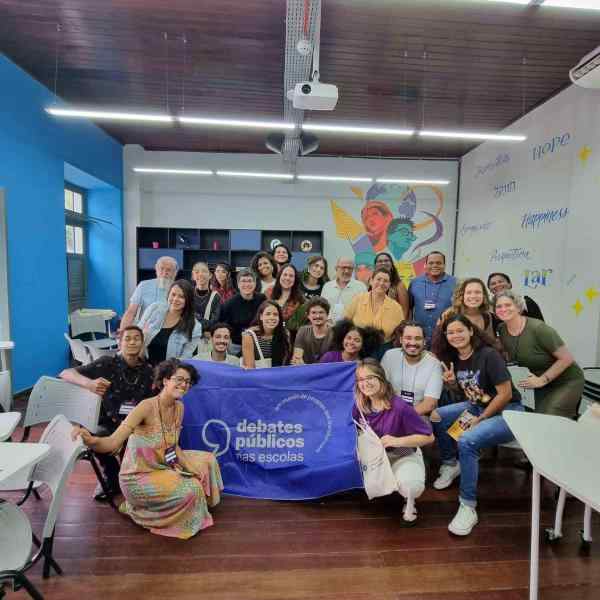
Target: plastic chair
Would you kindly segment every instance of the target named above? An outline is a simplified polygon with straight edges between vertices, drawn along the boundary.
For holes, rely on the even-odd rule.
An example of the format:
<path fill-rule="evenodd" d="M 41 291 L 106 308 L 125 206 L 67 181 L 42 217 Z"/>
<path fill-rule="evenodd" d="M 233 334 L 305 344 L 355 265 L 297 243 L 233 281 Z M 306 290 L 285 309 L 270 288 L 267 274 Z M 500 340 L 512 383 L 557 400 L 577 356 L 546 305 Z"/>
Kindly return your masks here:
<path fill-rule="evenodd" d="M 73 441 L 71 437 L 72 425 L 63 415 L 56 415 L 46 428 L 40 441 L 51 446 L 50 453 L 34 467 L 31 476 L 46 485 L 53 494 L 46 517 L 40 541 L 33 532 L 27 516 L 16 506 L 6 503 L 0 504 L 0 517 L 4 526 L 10 531 L 10 535 L 0 537 L 0 583 L 12 582 L 14 590 L 24 587 L 35 600 L 43 598 L 24 573 L 43 558 L 43 578 L 49 577 L 51 567 L 60 576 L 63 572 L 52 556 L 55 525 L 68 479 L 84 448 L 80 439 Z"/>
<path fill-rule="evenodd" d="M 82 364 L 82 365 L 86 365 L 90 363 L 92 359 L 84 343 L 80 340 L 70 338 L 65 332 L 64 336 L 68 343 L 74 360 Z"/>
<path fill-rule="evenodd" d="M 563 537 L 562 528 L 563 516 L 567 494 L 565 488 L 560 488 L 556 511 L 554 527 L 545 529 L 545 538 L 550 543 L 555 543 Z M 600 404 L 595 404 L 586 410 L 577 422 L 583 428 L 591 429 L 591 434 L 596 436 L 600 434 Z M 591 530 L 591 518 L 592 514 L 591 507 L 586 504 L 584 511 L 584 528 L 580 532 L 581 543 L 580 546 L 580 551 L 585 554 L 589 553 L 592 541 Z"/>
<path fill-rule="evenodd" d="M 103 356 L 114 356 L 117 352 L 117 348 L 109 349 L 104 348 L 100 348 L 93 344 L 89 342 L 83 342 L 83 343 L 90 355 L 92 362 Z"/>
<path fill-rule="evenodd" d="M 23 424 L 24 430 L 21 441 L 27 441 L 30 435 L 31 427 L 38 424 L 50 422 L 56 415 L 63 415 L 71 421 L 84 427 L 92 433 L 98 432 L 100 411 L 102 401 L 101 397 L 83 388 L 60 379 L 43 376 L 36 383 L 30 395 L 28 402 Z M 37 496 L 37 489 L 41 484 L 31 477 L 29 473 L 22 472 L 5 480 L 0 487 L 3 490 L 25 490 L 25 495 L 17 504 L 22 505 L 32 492 Z M 80 457 L 90 462 L 98 480 L 113 507 L 115 506 L 101 471 L 93 454 L 86 449 Z"/>
<path fill-rule="evenodd" d="M 9 412 L 11 409 L 12 401 L 12 397 L 10 379 L 10 371 L 4 370 L 0 372 L 0 412 Z"/>
<path fill-rule="evenodd" d="M 115 339 L 110 337 L 110 330 L 106 319 L 102 316 L 94 314 L 89 314 L 76 309 L 69 317 L 71 328 L 71 336 L 75 338 L 83 334 L 91 333 L 92 339 L 84 343 L 88 346 L 94 346 L 100 349 L 117 349 L 117 343 Z M 97 340 L 95 333 L 99 333 L 106 337 Z"/>

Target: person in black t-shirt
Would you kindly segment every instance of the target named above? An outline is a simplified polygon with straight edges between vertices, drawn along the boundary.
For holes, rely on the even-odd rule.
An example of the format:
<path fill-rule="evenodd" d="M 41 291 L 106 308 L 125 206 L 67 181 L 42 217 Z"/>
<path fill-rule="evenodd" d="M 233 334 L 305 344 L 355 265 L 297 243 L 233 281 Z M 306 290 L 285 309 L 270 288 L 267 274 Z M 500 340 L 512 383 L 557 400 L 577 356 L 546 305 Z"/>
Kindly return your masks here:
<path fill-rule="evenodd" d="M 143 332 L 138 326 L 128 326 L 122 330 L 120 345 L 120 353 L 115 356 L 103 356 L 89 364 L 75 368 L 63 370 L 59 375 L 61 379 L 82 387 L 102 397 L 102 404 L 100 417 L 101 435 L 111 435 L 128 413 L 142 400 L 152 395 L 153 369 L 143 357 Z M 99 454 L 98 459 L 103 468 L 110 490 L 116 494 L 119 490 L 118 476 L 120 467 L 117 459 L 113 455 Z M 102 499 L 102 490 L 100 486 L 94 493 L 95 498 Z"/>
<path fill-rule="evenodd" d="M 239 293 L 232 298 L 221 305 L 218 321 L 226 322 L 232 329 L 232 343 L 230 346 L 230 354 L 239 355 L 241 351 L 241 338 L 242 332 L 250 326 L 256 315 L 258 308 L 266 299 L 264 295 L 256 292 L 256 276 L 252 271 L 245 269 L 238 273 L 237 278 Z"/>
<path fill-rule="evenodd" d="M 469 534 L 478 521 L 476 509 L 479 453 L 483 448 L 496 446 L 513 440 L 514 436 L 501 415 L 504 410 L 523 410 L 520 394 L 515 388 L 503 357 L 493 347 L 493 340 L 478 328 L 464 315 L 459 314 L 449 317 L 444 323 L 437 357 L 442 361 L 444 384 L 461 395 L 465 400 L 438 408 L 431 413 L 431 420 L 439 447 L 442 463 L 439 475 L 432 486 L 439 490 L 449 487 L 455 478 L 460 476 L 459 509 L 448 528 L 451 533 L 463 536 Z M 452 427 L 459 420 L 460 427 Z M 454 437 L 449 433 L 451 427 Z"/>

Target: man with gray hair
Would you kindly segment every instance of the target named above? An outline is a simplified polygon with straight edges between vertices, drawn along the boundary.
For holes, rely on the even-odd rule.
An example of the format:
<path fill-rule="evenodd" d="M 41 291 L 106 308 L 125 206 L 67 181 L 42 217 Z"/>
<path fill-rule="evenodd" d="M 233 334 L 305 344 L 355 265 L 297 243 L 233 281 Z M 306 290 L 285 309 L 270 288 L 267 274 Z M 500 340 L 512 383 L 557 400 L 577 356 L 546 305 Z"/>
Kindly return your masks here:
<path fill-rule="evenodd" d="M 155 265 L 156 279 L 144 280 L 139 283 L 130 299 L 129 305 L 122 318 L 120 328 L 122 330 L 132 324 L 141 317 L 145 309 L 151 304 L 157 302 L 166 302 L 167 294 L 171 284 L 175 281 L 178 270 L 178 265 L 176 260 L 169 256 L 163 256 L 158 259 Z"/>
<path fill-rule="evenodd" d="M 343 318 L 345 309 L 356 295 L 367 291 L 366 287 L 362 282 L 357 280 L 352 277 L 355 265 L 353 258 L 343 257 L 339 257 L 335 266 L 336 273 L 336 279 L 326 282 L 320 295 L 330 303 L 329 321 L 333 323 Z"/>
<path fill-rule="evenodd" d="M 246 268 L 237 273 L 237 284 L 240 292 L 221 305 L 218 320 L 228 324 L 232 328 L 231 336 L 230 353 L 238 356 L 241 351 L 241 339 L 242 331 L 248 328 L 254 319 L 259 307 L 266 298 L 264 294 L 255 292 L 257 284 L 255 274 Z"/>

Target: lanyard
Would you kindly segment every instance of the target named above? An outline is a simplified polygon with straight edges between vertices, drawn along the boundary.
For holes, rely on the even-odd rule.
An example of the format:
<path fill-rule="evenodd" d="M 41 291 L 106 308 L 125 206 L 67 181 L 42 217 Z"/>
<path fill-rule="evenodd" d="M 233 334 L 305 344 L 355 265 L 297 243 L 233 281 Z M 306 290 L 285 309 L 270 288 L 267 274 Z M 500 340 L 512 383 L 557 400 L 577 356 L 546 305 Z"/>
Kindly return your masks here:
<path fill-rule="evenodd" d="M 431 282 L 427 276 L 425 278 L 425 301 L 427 301 L 429 297 L 428 296 L 428 290 L 429 286 L 432 286 L 433 291 L 437 292 L 429 299 L 437 305 L 437 301 L 438 301 L 441 290 L 441 286 L 443 279 L 438 282 Z"/>
<path fill-rule="evenodd" d="M 410 391 L 414 396 L 417 375 L 422 361 L 422 357 L 416 365 L 415 365 L 413 377 L 412 385 L 411 389 L 406 391 Z M 405 382 L 404 376 L 405 362 L 407 362 L 404 352 L 402 357 L 401 376 L 401 387 L 404 391 L 404 380 Z"/>
<path fill-rule="evenodd" d="M 163 421 L 160 404 L 159 398 L 157 396 L 157 405 L 159 414 L 159 418 L 161 427 L 162 435 L 165 446 L 165 447 L 169 447 L 166 436 L 164 423 Z M 174 437 L 172 446 L 173 445 L 175 444 L 175 435 L 173 432 L 173 437 Z M 175 422 L 176 420 L 176 416 L 175 417 Z M 175 414 L 176 415 L 176 411 Z"/>

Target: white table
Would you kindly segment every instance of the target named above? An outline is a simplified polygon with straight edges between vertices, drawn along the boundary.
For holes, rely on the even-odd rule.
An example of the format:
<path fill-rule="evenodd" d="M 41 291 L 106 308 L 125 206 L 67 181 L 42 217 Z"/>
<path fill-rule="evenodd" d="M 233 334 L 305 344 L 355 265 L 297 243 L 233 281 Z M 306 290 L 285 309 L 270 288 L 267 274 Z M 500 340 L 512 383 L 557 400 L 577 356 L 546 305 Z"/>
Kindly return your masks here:
<path fill-rule="evenodd" d="M 21 413 L 17 412 L 10 412 L 6 413 L 0 413 L 0 443 L 10 438 L 12 434 L 17 426 L 21 418 Z"/>
<path fill-rule="evenodd" d="M 576 422 L 566 418 L 513 411 L 504 411 L 503 416 L 533 467 L 530 573 L 530 600 L 537 600 L 539 581 L 540 475 L 555 483 L 596 511 L 600 511 L 600 469 L 596 468 L 598 458 L 600 451 L 600 438 L 596 428 L 583 427 Z"/>
<path fill-rule="evenodd" d="M 21 470 L 31 467 L 36 464 L 41 460 L 50 452 L 51 446 L 47 444 L 39 443 L 30 443 L 0 442 L 0 482 L 4 481 Z"/>

